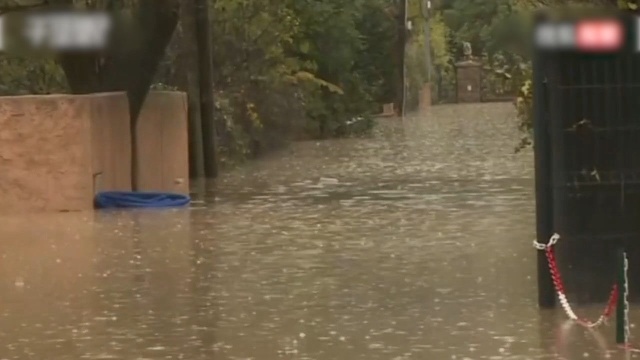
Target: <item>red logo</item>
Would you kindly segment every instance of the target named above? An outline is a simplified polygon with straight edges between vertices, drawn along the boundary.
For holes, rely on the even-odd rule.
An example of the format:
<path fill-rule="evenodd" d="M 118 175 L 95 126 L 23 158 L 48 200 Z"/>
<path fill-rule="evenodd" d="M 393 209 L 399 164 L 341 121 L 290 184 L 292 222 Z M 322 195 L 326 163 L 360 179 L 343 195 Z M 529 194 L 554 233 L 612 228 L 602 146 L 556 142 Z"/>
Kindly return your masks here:
<path fill-rule="evenodd" d="M 622 46 L 624 38 L 623 29 L 622 25 L 617 20 L 596 20 L 592 21 L 584 21 L 577 24 L 576 31 L 576 44 L 579 50 L 593 52 L 609 52 L 619 50 Z"/>

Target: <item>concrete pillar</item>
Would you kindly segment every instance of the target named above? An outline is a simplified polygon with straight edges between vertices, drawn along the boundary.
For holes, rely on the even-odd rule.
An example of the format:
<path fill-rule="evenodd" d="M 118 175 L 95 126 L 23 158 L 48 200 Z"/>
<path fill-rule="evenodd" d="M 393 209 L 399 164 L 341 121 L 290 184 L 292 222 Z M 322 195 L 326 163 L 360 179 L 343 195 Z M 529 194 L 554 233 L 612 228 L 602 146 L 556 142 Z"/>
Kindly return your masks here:
<path fill-rule="evenodd" d="M 482 101 L 481 92 L 482 70 L 481 64 L 473 60 L 467 60 L 456 63 L 456 79 L 457 85 L 456 87 L 457 103 L 477 103 Z"/>

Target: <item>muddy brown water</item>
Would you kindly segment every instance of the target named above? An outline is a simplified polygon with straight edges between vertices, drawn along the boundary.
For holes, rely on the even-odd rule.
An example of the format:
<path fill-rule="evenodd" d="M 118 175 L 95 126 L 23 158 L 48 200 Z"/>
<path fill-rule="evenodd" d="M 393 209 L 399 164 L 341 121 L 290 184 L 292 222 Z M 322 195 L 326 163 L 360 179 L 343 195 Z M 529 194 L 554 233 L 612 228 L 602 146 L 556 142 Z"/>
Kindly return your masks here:
<path fill-rule="evenodd" d="M 216 193 L 215 205 L 194 204 L 189 210 L 100 212 L 95 214 L 60 214 L 0 218 L 0 359 L 211 359 L 424 360 L 471 359 L 627 359 L 636 354 L 615 349 L 612 325 L 593 333 L 567 322 L 562 311 L 540 311 L 536 304 L 535 250 L 530 246 L 535 232 L 532 153 L 512 154 L 518 136 L 511 104 L 436 106 L 428 114 L 404 120 L 383 120 L 373 138 L 296 143 L 292 148 L 226 174 L 209 188 Z M 603 305 L 576 308 L 581 315 L 595 318 Z M 640 318 L 640 311 L 632 311 L 631 320 Z"/>

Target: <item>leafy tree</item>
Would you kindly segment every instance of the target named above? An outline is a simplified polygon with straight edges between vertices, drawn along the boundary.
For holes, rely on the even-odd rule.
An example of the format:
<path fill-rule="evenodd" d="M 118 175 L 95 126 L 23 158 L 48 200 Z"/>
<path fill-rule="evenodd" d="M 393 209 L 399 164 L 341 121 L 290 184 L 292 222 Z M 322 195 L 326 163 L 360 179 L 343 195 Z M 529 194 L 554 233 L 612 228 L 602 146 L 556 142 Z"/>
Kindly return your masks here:
<path fill-rule="evenodd" d="M 401 64 L 393 57 L 405 34 L 399 32 L 399 1 L 379 0 L 340 1 L 336 0 L 211 0 L 212 15 L 211 20 L 217 132 L 221 154 L 228 163 L 259 154 L 269 148 L 285 144 L 287 140 L 302 136 L 313 137 L 345 136 L 368 131 L 380 103 L 394 101 L 398 96 L 397 84 L 401 77 Z M 132 118 L 136 118 L 152 80 L 166 88 L 188 91 L 190 95 L 190 112 L 196 111 L 197 88 L 192 86 L 198 77 L 194 60 L 197 50 L 194 42 L 192 11 L 179 10 L 180 5 L 188 5 L 188 0 L 14 0 L 20 4 L 0 0 L 0 10 L 12 11 L 33 6 L 63 5 L 108 10 L 117 15 L 116 47 L 105 52 L 64 54 L 56 59 L 24 59 L 0 55 L 0 62 L 6 65 L 0 71 L 6 94 L 59 92 L 67 90 L 76 93 L 119 90 L 126 90 L 130 96 Z M 33 69 L 27 76 L 22 69 Z"/>
<path fill-rule="evenodd" d="M 338 92 L 326 87 L 319 89 L 307 99 L 309 118 L 316 124 L 321 137 L 344 134 L 346 123 L 358 116 L 368 115 L 375 110 L 374 100 L 388 100 L 397 96 L 387 84 L 397 78 L 399 67 L 390 57 L 396 40 L 395 31 L 395 20 L 386 1 L 380 0 L 365 1 L 361 0 L 347 2 L 339 0 L 314 1 L 310 0 L 291 1 L 290 6 L 294 13 L 300 20 L 301 27 L 294 37 L 290 52 L 302 61 L 303 70 L 315 74 L 320 78 L 337 86 L 342 91 Z"/>

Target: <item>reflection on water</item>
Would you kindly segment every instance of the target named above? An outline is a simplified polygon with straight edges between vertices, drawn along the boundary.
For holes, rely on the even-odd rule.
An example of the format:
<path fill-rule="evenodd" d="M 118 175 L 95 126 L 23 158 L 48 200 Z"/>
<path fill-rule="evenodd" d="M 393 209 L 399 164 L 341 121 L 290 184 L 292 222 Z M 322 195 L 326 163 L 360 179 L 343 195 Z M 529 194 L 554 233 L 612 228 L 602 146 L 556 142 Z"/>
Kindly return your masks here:
<path fill-rule="evenodd" d="M 111 212 L 0 219 L 0 322 L 0 359 L 313 359 L 342 360 L 363 359 L 532 359 L 627 358 L 615 349 L 611 326 L 596 334 L 565 324 L 561 311 L 539 311 L 536 306 L 535 253 L 531 246 L 534 230 L 531 153 L 513 155 L 512 147 L 517 137 L 510 103 L 435 107 L 428 116 L 403 121 L 385 120 L 374 138 L 300 143 L 286 151 L 226 175 L 215 185 L 217 204 L 188 210 Z M 581 314 L 596 316 L 602 306 L 577 309 Z"/>

